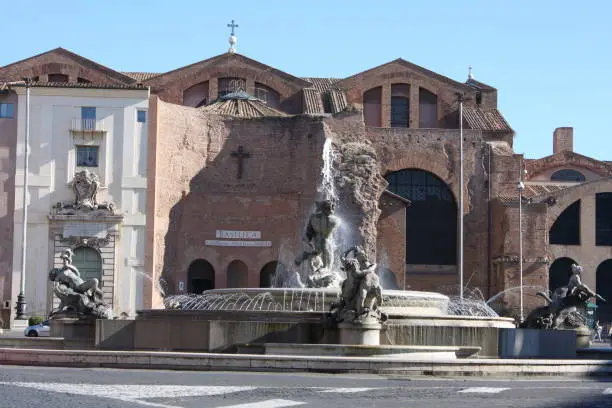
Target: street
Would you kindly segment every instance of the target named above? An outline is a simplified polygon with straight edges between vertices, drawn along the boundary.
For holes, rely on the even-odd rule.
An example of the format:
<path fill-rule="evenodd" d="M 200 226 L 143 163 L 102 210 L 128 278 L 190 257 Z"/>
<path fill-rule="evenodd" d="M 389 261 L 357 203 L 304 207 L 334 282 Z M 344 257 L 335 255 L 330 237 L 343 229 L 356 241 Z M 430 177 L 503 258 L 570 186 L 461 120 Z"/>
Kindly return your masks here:
<path fill-rule="evenodd" d="M 518 379 L 414 379 L 359 375 L 296 374 L 242 372 L 194 372 L 28 367 L 0 366 L 0 408 L 27 408 L 32 407 L 61 408 L 92 407 L 119 408 L 156 407 L 161 408 L 214 408 L 218 407 L 237 408 L 330 407 L 426 407 L 431 408 L 470 407 L 612 407 L 612 382 L 595 380 L 541 379 L 528 380 Z"/>

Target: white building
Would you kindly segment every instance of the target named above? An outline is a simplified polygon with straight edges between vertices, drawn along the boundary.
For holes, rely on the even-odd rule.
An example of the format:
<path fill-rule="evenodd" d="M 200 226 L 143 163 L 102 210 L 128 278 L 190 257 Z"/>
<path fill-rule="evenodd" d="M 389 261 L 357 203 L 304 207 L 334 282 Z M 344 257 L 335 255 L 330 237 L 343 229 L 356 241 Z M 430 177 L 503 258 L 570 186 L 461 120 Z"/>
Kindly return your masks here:
<path fill-rule="evenodd" d="M 132 314 L 143 305 L 143 267 L 144 263 L 147 150 L 147 114 L 149 89 L 138 85 L 96 85 L 85 83 L 45 83 L 33 83 L 30 89 L 30 142 L 28 191 L 29 195 L 25 287 L 26 315 L 46 316 L 53 308 L 53 297 L 48 277 L 51 268 L 61 266 L 60 253 L 68 247 L 74 250 L 73 263 L 85 278 L 96 278 L 100 281 L 106 302 L 113 305 L 114 312 Z M 16 299 L 20 289 L 22 239 L 24 146 L 26 130 L 26 86 L 12 86 L 18 96 L 17 133 L 12 280 L 12 299 Z"/>

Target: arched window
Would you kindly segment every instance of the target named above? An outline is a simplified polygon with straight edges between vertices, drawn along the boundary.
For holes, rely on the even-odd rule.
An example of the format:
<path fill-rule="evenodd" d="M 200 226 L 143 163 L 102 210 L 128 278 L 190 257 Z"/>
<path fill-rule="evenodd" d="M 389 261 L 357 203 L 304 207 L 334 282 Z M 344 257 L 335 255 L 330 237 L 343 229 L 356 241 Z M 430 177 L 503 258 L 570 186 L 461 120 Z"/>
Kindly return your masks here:
<path fill-rule="evenodd" d="M 80 77 L 78 77 L 77 80 L 78 83 L 89 83 L 92 82 L 87 79 Z"/>
<path fill-rule="evenodd" d="M 612 246 L 612 193 L 596 193 L 596 246 Z"/>
<path fill-rule="evenodd" d="M 381 105 L 382 95 L 382 87 L 377 87 L 367 91 L 363 94 L 363 98 L 364 120 L 366 126 L 378 127 L 382 127 Z"/>
<path fill-rule="evenodd" d="M 456 265 L 457 259 L 457 207 L 452 192 L 444 182 L 432 173 L 417 169 L 406 169 L 387 174 L 386 179 L 389 183 L 388 190 L 411 201 L 411 205 L 406 210 L 406 264 L 445 265 Z"/>
<path fill-rule="evenodd" d="M 557 171 L 553 173 L 551 177 L 551 181 L 574 182 L 582 182 L 586 180 L 585 176 L 577 170 L 569 169 L 563 169 Z"/>
<path fill-rule="evenodd" d="M 183 105 L 193 107 L 199 107 L 203 106 L 207 104 L 209 89 L 209 81 L 205 81 L 194 85 L 183 91 Z"/>
<path fill-rule="evenodd" d="M 226 95 L 232 93 L 239 91 L 246 91 L 246 82 L 243 78 L 229 77 L 224 78 L 218 78 L 218 98 Z"/>
<path fill-rule="evenodd" d="M 280 287 L 282 283 L 282 279 L 284 279 L 286 275 L 285 270 L 286 272 L 285 266 L 281 263 L 277 261 L 271 261 L 264 265 L 260 272 L 260 282 L 259 286 L 262 288 L 275 287 Z"/>
<path fill-rule="evenodd" d="M 409 127 L 410 119 L 410 108 L 409 104 L 410 98 L 410 84 L 392 84 L 391 89 L 391 127 L 402 127 L 406 128 Z"/>
<path fill-rule="evenodd" d="M 239 260 L 234 260 L 228 265 L 227 272 L 227 288 L 244 288 L 248 287 L 248 269 L 247 265 L 243 262 Z"/>
<path fill-rule="evenodd" d="M 577 200 L 564 210 L 555 221 L 549 232 L 549 240 L 550 244 L 565 245 L 580 245 L 580 215 L 581 201 Z"/>
<path fill-rule="evenodd" d="M 602 262 L 598 267 L 596 271 L 596 284 L 595 291 L 608 301 L 606 302 L 597 299 L 597 319 L 603 322 L 608 322 L 612 321 L 612 304 L 610 301 L 612 298 L 612 259 L 609 259 Z"/>
<path fill-rule="evenodd" d="M 431 92 L 423 88 L 419 88 L 419 128 L 438 128 L 437 105 L 437 96 Z"/>
<path fill-rule="evenodd" d="M 67 75 L 61 74 L 49 74 L 48 77 L 48 82 L 59 83 L 64 83 L 68 82 L 69 77 Z"/>
<path fill-rule="evenodd" d="M 102 260 L 98 251 L 90 247 L 78 247 L 74 249 L 73 256 L 73 265 L 78 269 L 82 279 L 85 280 L 96 278 L 100 283 L 102 280 Z"/>
<path fill-rule="evenodd" d="M 555 260 L 551 265 L 549 269 L 549 290 L 552 292 L 558 288 L 567 285 L 571 274 L 571 265 L 576 263 L 572 258 L 563 257 Z"/>
<path fill-rule="evenodd" d="M 260 83 L 255 83 L 255 94 L 254 96 L 262 101 L 272 108 L 277 109 L 280 107 L 280 94 L 273 89 L 267 86 Z"/>
<path fill-rule="evenodd" d="M 215 273 L 214 269 L 210 263 L 203 259 L 196 259 L 189 265 L 187 276 L 188 282 L 188 286 L 187 288 L 189 293 L 201 293 L 206 290 L 214 289 L 215 285 Z"/>

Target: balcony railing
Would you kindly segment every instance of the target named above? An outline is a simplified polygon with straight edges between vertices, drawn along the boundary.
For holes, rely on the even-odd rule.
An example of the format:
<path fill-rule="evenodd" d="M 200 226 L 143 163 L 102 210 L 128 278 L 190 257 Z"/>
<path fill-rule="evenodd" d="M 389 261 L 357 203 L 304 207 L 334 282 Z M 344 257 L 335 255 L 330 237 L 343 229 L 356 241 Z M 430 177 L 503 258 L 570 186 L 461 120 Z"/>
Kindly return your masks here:
<path fill-rule="evenodd" d="M 70 131 L 73 133 L 81 134 L 86 133 L 102 133 L 106 132 L 103 119 L 93 119 L 77 118 L 73 118 L 72 121 Z"/>

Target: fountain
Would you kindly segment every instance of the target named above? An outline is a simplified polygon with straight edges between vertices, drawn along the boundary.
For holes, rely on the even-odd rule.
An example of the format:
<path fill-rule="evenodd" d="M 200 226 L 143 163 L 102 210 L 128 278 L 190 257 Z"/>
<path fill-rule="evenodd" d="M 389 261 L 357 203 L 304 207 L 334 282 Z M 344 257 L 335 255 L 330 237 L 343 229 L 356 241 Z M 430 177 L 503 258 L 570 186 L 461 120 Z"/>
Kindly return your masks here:
<path fill-rule="evenodd" d="M 498 329 L 514 327 L 513 319 L 499 317 L 482 301 L 450 298 L 438 293 L 403 290 L 386 290 L 381 287 L 376 264 L 368 260 L 376 258 L 376 224 L 379 216 L 378 201 L 387 184 L 380 174 L 376 153 L 367 140 L 357 140 L 353 137 L 336 135 L 337 139 L 327 138 L 323 150 L 323 166 L 317 201 L 305 227 L 303 251 L 295 257 L 294 265 L 273 280 L 277 287 L 263 288 L 213 289 L 200 294 L 170 295 L 164 297 L 164 310 L 141 310 L 128 331 L 128 323 L 112 321 L 102 322 L 97 343 L 100 347 L 121 348 L 295 354 L 299 352 L 320 355 L 402 356 L 469 355 L 479 352 L 481 356 L 498 356 Z M 119 329 L 130 332 L 128 344 L 115 335 Z"/>

